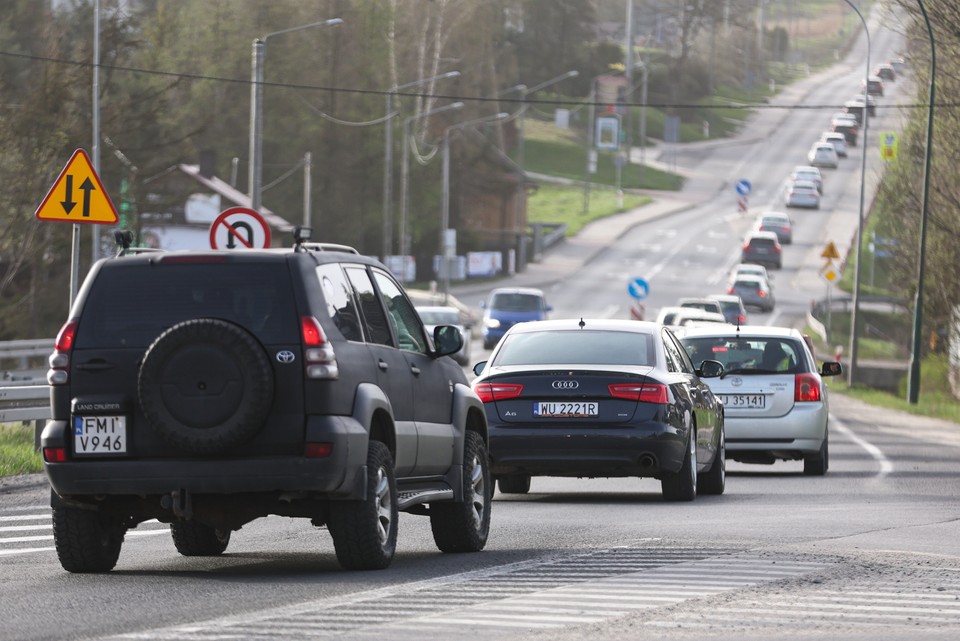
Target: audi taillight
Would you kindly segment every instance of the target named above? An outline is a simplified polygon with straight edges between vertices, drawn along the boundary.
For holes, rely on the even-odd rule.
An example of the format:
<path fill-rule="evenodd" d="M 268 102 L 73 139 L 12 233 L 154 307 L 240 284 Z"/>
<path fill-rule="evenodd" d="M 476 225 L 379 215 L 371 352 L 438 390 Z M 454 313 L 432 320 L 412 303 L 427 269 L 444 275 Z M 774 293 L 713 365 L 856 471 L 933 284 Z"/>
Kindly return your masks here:
<path fill-rule="evenodd" d="M 306 377 L 312 379 L 338 379 L 338 366 L 333 348 L 327 339 L 318 320 L 311 316 L 303 316 L 301 320 L 301 331 L 302 339 L 305 349 L 304 354 Z"/>
<path fill-rule="evenodd" d="M 612 397 L 639 402 L 666 404 L 668 401 L 667 386 L 662 384 L 656 383 L 644 382 L 642 383 L 615 383 L 607 385 L 609 392 Z"/>
<path fill-rule="evenodd" d="M 817 402 L 821 401 L 821 380 L 816 374 L 810 373 L 803 373 L 795 375 L 795 402 Z"/>
<path fill-rule="evenodd" d="M 479 383 L 474 386 L 474 391 L 483 403 L 508 400 L 519 397 L 523 389 L 523 384 L 507 383 L 493 383 Z"/>
<path fill-rule="evenodd" d="M 77 319 L 70 319 L 61 329 L 56 338 L 54 351 L 48 359 L 49 368 L 47 372 L 47 380 L 49 385 L 63 385 L 69 381 L 69 368 L 72 349 L 75 341 L 77 326 Z"/>

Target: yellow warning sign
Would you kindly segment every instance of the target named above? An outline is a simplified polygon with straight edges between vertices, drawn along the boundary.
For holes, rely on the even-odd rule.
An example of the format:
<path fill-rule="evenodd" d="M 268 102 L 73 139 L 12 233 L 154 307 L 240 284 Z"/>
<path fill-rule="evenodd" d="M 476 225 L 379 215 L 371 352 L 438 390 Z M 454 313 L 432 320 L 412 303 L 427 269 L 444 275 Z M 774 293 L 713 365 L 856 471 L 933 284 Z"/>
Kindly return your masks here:
<path fill-rule="evenodd" d="M 832 259 L 838 259 L 841 258 L 835 245 L 832 241 L 829 241 L 825 249 L 821 254 L 821 258 Z"/>
<path fill-rule="evenodd" d="M 842 274 L 839 270 L 835 269 L 832 265 L 828 264 L 821 268 L 820 273 L 821 277 L 829 283 L 832 284 L 840 278 Z"/>
<path fill-rule="evenodd" d="M 77 223 L 113 224 L 118 223 L 118 215 L 89 158 L 83 149 L 77 149 L 60 174 L 36 212 L 36 219 L 48 221 L 63 221 Z"/>

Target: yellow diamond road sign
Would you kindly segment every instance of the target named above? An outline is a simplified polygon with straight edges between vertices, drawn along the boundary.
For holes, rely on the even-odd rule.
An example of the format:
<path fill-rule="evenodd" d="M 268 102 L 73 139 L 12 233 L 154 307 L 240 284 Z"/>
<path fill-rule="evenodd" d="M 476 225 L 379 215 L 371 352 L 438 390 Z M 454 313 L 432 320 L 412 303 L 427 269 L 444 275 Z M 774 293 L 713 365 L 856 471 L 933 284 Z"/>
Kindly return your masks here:
<path fill-rule="evenodd" d="M 77 223 L 113 224 L 118 222 L 117 212 L 84 150 L 77 149 L 60 174 L 36 212 L 36 219 L 48 221 L 63 221 Z"/>
<path fill-rule="evenodd" d="M 833 267 L 832 264 L 829 263 L 819 270 L 821 277 L 829 283 L 832 284 L 838 280 L 842 275 L 839 269 Z"/>

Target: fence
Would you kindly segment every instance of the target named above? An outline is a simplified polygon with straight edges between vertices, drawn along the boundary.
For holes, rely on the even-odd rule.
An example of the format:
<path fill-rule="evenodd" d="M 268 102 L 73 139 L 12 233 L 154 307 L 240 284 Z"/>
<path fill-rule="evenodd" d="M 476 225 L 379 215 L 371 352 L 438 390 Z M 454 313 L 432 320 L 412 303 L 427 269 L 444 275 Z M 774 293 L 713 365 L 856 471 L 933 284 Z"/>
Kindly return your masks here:
<path fill-rule="evenodd" d="M 54 339 L 41 339 L 0 342 L 0 368 L 2 368 L 2 381 L 0 381 L 0 423 L 39 421 L 49 418 L 50 413 L 49 390 L 45 378 L 45 361 L 53 350 Z"/>

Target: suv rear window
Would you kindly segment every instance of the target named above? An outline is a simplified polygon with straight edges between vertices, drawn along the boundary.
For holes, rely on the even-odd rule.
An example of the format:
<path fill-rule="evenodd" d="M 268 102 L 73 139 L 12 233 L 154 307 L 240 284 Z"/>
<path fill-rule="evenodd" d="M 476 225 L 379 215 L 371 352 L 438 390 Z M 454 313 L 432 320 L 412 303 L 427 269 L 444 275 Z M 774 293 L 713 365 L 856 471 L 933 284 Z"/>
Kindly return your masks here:
<path fill-rule="evenodd" d="M 768 238 L 751 238 L 749 242 L 749 246 L 753 248 L 760 247 L 764 247 L 773 248 L 775 245 L 775 240 Z"/>
<path fill-rule="evenodd" d="M 300 341 L 294 307 L 288 303 L 294 299 L 290 277 L 284 262 L 247 264 L 235 262 L 202 264 L 132 264 L 116 261 L 103 265 L 85 301 L 76 339 L 76 348 L 131 347 L 147 347 L 166 329 L 182 321 L 198 318 L 218 318 L 237 323 L 252 332 L 264 343 L 287 343 Z"/>

